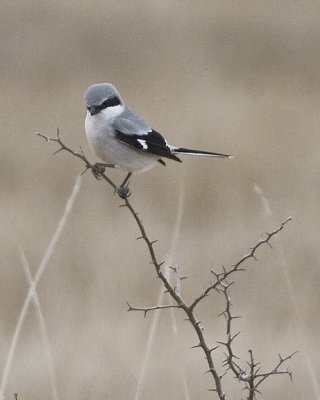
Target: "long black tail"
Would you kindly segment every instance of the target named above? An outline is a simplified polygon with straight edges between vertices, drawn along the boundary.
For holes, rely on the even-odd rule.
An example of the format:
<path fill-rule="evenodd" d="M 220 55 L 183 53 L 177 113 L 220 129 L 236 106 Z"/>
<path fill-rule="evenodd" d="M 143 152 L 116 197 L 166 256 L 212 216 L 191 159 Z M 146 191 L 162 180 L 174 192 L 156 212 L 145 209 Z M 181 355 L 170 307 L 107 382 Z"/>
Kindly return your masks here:
<path fill-rule="evenodd" d="M 184 148 L 174 148 L 172 153 L 192 155 L 201 156 L 221 157 L 224 158 L 231 158 L 234 156 L 220 153 L 211 152 L 195 150 Z"/>

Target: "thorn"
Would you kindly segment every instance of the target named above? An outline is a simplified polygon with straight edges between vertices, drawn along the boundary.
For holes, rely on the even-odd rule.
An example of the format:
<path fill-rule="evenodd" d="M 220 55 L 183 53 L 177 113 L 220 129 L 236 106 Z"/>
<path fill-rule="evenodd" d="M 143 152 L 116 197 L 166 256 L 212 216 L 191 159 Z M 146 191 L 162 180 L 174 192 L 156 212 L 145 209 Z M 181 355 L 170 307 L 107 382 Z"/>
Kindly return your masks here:
<path fill-rule="evenodd" d="M 64 149 L 62 147 L 53 153 L 51 154 L 53 155 L 55 155 Z"/>
<path fill-rule="evenodd" d="M 210 353 L 214 351 L 220 347 L 219 345 L 217 346 L 216 346 L 209 350 L 210 352 Z"/>
<path fill-rule="evenodd" d="M 37 135 L 43 138 L 44 138 L 48 143 L 49 139 L 48 137 L 44 135 L 39 132 L 36 132 L 36 136 Z"/>
<path fill-rule="evenodd" d="M 192 349 L 202 347 L 200 343 L 197 345 L 195 345 L 190 348 Z"/>
<path fill-rule="evenodd" d="M 188 276 L 184 276 L 179 278 L 181 279 L 179 280 L 183 280 L 188 279 Z"/>
<path fill-rule="evenodd" d="M 221 365 L 223 368 L 228 366 L 228 368 L 230 368 L 229 361 L 231 360 L 224 360 L 222 364 Z"/>
<path fill-rule="evenodd" d="M 219 375 L 220 380 L 221 379 L 227 374 L 228 370 L 225 371 L 225 372 Z"/>
<path fill-rule="evenodd" d="M 255 365 L 255 364 L 250 363 L 252 362 L 246 361 L 246 363 L 250 368 L 253 367 L 254 369 Z"/>
<path fill-rule="evenodd" d="M 229 365 L 229 360 L 226 360 L 222 363 L 222 367 L 225 367 Z"/>
<path fill-rule="evenodd" d="M 140 236 L 135 239 L 137 240 L 143 239 L 143 236 Z M 122 205 L 118 207 L 124 206 L 126 205 Z"/>
<path fill-rule="evenodd" d="M 227 346 L 228 343 L 226 342 L 218 341 L 216 342 L 222 345 Z"/>
<path fill-rule="evenodd" d="M 154 240 L 150 242 L 151 245 L 156 244 L 154 243 L 158 242 L 158 240 Z"/>
<path fill-rule="evenodd" d="M 238 331 L 236 334 L 231 337 L 230 342 L 231 342 L 239 335 L 241 331 Z"/>
<path fill-rule="evenodd" d="M 87 166 L 86 167 L 82 173 L 80 174 L 83 175 L 84 175 L 85 171 L 86 173 L 88 169 L 91 169 L 89 168 L 91 167 Z"/>
<path fill-rule="evenodd" d="M 216 276 L 219 275 L 217 272 L 212 269 L 209 271 Z"/>
<path fill-rule="evenodd" d="M 201 323 L 201 321 L 198 321 L 194 324 L 196 325 L 200 325 Z"/>

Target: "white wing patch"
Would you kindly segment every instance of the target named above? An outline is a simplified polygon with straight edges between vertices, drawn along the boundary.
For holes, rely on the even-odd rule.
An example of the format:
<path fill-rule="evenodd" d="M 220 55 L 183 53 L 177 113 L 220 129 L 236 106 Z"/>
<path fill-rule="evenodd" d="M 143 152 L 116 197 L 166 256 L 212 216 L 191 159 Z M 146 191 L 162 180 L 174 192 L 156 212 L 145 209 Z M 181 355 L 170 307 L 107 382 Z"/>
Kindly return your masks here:
<path fill-rule="evenodd" d="M 137 140 L 142 146 L 143 150 L 148 150 L 148 146 L 145 140 L 143 139 L 137 139 Z"/>

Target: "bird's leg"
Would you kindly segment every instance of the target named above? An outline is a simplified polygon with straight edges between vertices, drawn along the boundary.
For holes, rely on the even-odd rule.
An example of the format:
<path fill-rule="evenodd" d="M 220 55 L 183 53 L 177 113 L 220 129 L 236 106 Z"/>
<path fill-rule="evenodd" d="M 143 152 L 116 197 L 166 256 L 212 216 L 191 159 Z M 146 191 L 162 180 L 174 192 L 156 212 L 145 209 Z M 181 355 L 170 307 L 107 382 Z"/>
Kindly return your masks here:
<path fill-rule="evenodd" d="M 129 172 L 120 186 L 121 187 L 125 187 L 128 181 L 132 174 L 133 173 Z"/>
<path fill-rule="evenodd" d="M 133 173 L 129 172 L 120 186 L 116 191 L 118 195 L 122 198 L 125 198 L 130 196 L 129 188 L 128 187 L 129 183 L 128 181 L 132 174 Z"/>
<path fill-rule="evenodd" d="M 105 168 L 115 168 L 117 167 L 113 164 L 99 163 L 95 163 L 92 169 L 92 172 L 96 179 L 100 180 L 101 179 L 101 175 L 105 172 Z"/>

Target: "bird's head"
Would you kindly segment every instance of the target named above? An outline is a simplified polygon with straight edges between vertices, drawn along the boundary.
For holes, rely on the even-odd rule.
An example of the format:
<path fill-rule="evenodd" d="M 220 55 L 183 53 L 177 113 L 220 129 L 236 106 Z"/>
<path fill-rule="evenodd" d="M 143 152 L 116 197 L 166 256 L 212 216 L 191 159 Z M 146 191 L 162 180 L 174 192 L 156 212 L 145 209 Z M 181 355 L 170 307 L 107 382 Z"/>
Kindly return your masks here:
<path fill-rule="evenodd" d="M 84 96 L 86 104 L 87 109 L 91 116 L 93 116 L 99 113 L 104 110 L 114 111 L 118 110 L 122 110 L 124 107 L 124 103 L 118 91 L 112 84 L 108 83 L 100 83 L 91 85 L 86 91 Z"/>

